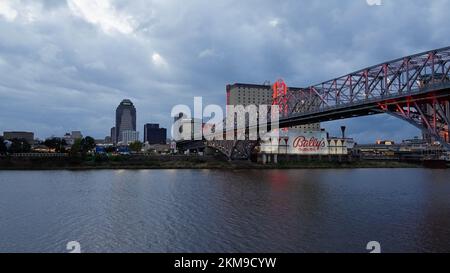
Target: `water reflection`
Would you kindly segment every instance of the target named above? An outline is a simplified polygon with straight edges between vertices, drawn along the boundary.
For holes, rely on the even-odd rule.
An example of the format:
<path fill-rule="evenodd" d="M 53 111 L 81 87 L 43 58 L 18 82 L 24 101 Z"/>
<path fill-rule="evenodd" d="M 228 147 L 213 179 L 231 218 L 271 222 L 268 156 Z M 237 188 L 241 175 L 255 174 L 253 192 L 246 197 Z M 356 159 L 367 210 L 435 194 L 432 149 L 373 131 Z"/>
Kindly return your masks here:
<path fill-rule="evenodd" d="M 70 172 L 0 172 L 0 251 L 24 252 L 63 252 L 68 241 L 79 241 L 84 251 L 95 252 L 365 252 L 367 241 L 380 241 L 384 252 L 450 252 L 450 184 L 447 179 L 450 172 L 445 170 L 393 170 L 246 170 L 230 171 L 208 170 L 151 170 L 133 171 L 125 170 Z"/>

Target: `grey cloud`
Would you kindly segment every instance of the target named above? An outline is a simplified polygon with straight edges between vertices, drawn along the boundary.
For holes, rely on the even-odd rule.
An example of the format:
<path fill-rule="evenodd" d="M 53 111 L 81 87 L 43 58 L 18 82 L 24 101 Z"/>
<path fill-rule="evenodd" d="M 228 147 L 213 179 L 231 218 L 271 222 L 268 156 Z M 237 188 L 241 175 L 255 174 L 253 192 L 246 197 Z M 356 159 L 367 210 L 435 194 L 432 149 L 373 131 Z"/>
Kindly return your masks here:
<path fill-rule="evenodd" d="M 135 28 L 133 33 L 127 34 L 116 32 L 106 33 L 97 25 L 88 22 L 71 12 L 65 1 L 33 1 L 21 1 L 22 8 L 32 5 L 38 15 L 34 21 L 28 22 L 22 17 L 9 21 L 0 16 L 0 105 L 3 114 L 0 120 L 0 131 L 16 129 L 36 131 L 38 136 L 60 135 L 69 130 L 78 129 L 97 137 L 106 136 L 114 122 L 114 109 L 123 98 L 130 98 L 137 104 L 139 129 L 147 122 L 158 122 L 170 127 L 170 109 L 178 103 L 192 104 L 193 96 L 203 96 L 206 103 L 225 104 L 225 84 L 236 82 L 262 83 L 282 76 L 290 86 L 307 86 L 339 76 L 364 67 L 420 51 L 450 45 L 450 33 L 446 13 L 450 7 L 450 0 L 423 1 L 383 0 L 384 5 L 379 7 L 368 6 L 365 0 L 345 1 L 231 1 L 172 1 L 168 0 L 110 1 L 116 11 L 132 19 Z M 351 133 L 361 142 L 372 141 L 378 138 L 393 138 L 397 140 L 419 134 L 416 129 L 400 121 L 379 122 L 386 118 L 382 116 L 327 123 L 323 125 L 335 134 L 339 133 L 338 127 L 343 123 L 347 124 Z M 156 52 L 168 63 L 166 68 L 160 67 L 151 61 Z"/>

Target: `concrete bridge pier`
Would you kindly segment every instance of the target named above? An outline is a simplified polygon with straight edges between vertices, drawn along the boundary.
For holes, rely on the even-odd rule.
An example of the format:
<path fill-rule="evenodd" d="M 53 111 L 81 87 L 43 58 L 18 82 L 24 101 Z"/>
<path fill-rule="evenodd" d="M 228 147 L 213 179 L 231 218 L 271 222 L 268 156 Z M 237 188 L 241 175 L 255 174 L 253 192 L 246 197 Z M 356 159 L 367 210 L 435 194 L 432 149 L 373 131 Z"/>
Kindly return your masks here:
<path fill-rule="evenodd" d="M 205 155 L 211 156 L 215 154 L 215 150 L 209 147 L 205 147 L 205 152 L 204 150 Z"/>
<path fill-rule="evenodd" d="M 262 164 L 264 165 L 273 163 L 274 164 L 278 164 L 278 154 L 262 154 Z"/>

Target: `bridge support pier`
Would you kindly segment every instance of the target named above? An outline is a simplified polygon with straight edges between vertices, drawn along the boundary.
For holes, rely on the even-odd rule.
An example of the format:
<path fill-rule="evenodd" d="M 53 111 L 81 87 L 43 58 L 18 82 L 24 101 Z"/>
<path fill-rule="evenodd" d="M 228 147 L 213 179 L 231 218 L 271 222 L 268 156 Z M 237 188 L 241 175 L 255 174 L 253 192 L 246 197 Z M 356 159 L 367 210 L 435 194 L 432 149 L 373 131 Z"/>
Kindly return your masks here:
<path fill-rule="evenodd" d="M 267 158 L 266 154 L 262 154 L 262 164 L 265 165 L 267 164 Z"/>
<path fill-rule="evenodd" d="M 213 149 L 209 147 L 205 147 L 204 153 L 206 154 L 204 155 L 211 155 L 209 156 L 214 155 L 214 151 Z"/>
<path fill-rule="evenodd" d="M 261 162 L 263 165 L 272 164 L 278 164 L 279 160 L 278 159 L 278 154 L 265 154 L 265 153 L 261 155 Z"/>

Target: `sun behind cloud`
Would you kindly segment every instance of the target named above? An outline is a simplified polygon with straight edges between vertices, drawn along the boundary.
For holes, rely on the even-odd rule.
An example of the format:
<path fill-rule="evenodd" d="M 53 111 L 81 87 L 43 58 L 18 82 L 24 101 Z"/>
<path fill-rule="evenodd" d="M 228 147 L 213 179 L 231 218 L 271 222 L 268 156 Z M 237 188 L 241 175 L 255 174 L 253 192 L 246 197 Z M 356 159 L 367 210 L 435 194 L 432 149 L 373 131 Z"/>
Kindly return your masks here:
<path fill-rule="evenodd" d="M 82 18 L 86 21 L 92 24 L 99 26 L 105 33 L 109 33 L 118 32 L 124 34 L 130 34 L 134 32 L 134 26 L 133 17 L 119 12 L 114 7 L 109 0 L 67 0 L 68 5 L 73 14 Z"/>

